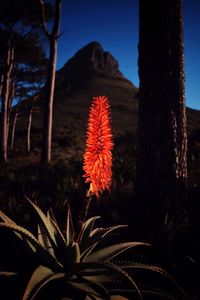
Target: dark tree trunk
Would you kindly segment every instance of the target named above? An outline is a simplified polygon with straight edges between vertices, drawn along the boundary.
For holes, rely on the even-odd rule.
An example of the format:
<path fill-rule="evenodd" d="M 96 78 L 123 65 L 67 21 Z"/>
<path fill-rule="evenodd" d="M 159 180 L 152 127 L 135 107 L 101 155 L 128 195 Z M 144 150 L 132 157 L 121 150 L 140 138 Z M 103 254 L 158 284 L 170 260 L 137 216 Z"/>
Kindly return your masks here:
<path fill-rule="evenodd" d="M 48 75 L 46 89 L 46 97 L 44 105 L 44 111 L 43 132 L 43 142 L 42 149 L 41 162 L 44 163 L 49 163 L 51 160 L 51 152 L 52 130 L 53 108 L 54 89 L 55 85 L 55 78 L 56 60 L 57 46 L 57 42 L 56 40 L 52 40 L 51 42 L 50 40 L 50 60 L 48 70 Z"/>
<path fill-rule="evenodd" d="M 139 41 L 139 76 L 140 80 L 138 137 L 137 150 L 136 179 L 136 206 L 139 210 L 140 214 L 139 221 L 144 235 L 149 235 L 151 231 L 158 239 L 158 234 L 162 235 L 162 228 L 164 224 L 165 213 L 176 214 L 183 218 L 185 206 L 185 193 L 187 174 L 187 141 L 186 128 L 185 95 L 184 64 L 182 12 L 182 0 L 140 0 L 140 18 Z"/>
<path fill-rule="evenodd" d="M 31 145 L 31 136 L 30 132 L 31 134 L 32 119 L 33 109 L 33 105 L 32 105 L 29 111 L 28 118 L 27 134 L 27 153 L 30 153 Z"/>
<path fill-rule="evenodd" d="M 0 74 L 0 98 L 1 96 L 2 91 L 3 79 L 3 74 Z"/>
<path fill-rule="evenodd" d="M 15 96 L 15 90 L 16 86 L 15 79 L 13 78 L 10 83 L 9 95 L 8 100 L 7 116 L 7 141 L 9 137 L 10 125 L 10 117 L 12 109 L 12 106 L 13 100 Z"/>
<path fill-rule="evenodd" d="M 50 50 L 48 70 L 47 74 L 46 93 L 44 104 L 44 111 L 43 132 L 43 140 L 41 158 L 41 163 L 49 163 L 51 160 L 51 152 L 52 130 L 53 107 L 55 80 L 56 63 L 57 55 L 57 42 L 59 33 L 61 13 L 61 0 L 55 0 L 55 16 L 53 29 L 51 34 L 48 33 L 43 21 L 43 24 L 45 31 L 49 39 L 50 46 Z M 40 2 L 43 4 L 43 1 Z M 44 22 L 44 17 L 43 20 Z"/>
<path fill-rule="evenodd" d="M 13 120 L 13 124 L 11 134 L 11 144 L 10 148 L 11 146 L 11 151 L 13 151 L 14 147 L 15 138 L 16 124 L 18 118 L 19 112 L 18 113 L 18 108 L 16 108 L 15 111 Z"/>
<path fill-rule="evenodd" d="M 0 153 L 0 160 L 6 162 L 7 160 L 7 126 L 8 108 L 9 92 L 10 82 L 10 78 L 13 66 L 14 52 L 14 48 L 12 47 L 10 42 L 9 41 L 8 46 L 7 57 L 5 69 L 3 84 L 2 89 L 2 107 L 1 126 L 1 134 Z"/>

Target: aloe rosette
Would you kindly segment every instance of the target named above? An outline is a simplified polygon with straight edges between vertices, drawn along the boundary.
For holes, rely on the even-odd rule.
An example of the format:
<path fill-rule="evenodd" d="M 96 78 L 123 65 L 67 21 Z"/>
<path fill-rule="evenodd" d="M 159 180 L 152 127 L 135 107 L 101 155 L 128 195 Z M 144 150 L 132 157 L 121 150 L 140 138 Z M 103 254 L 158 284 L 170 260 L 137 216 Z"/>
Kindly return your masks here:
<path fill-rule="evenodd" d="M 141 271 L 145 270 L 157 273 L 165 277 L 172 282 L 175 283 L 172 277 L 162 269 L 155 266 L 132 262 L 119 261 L 120 256 L 128 250 L 132 251 L 137 247 L 145 247 L 149 245 L 141 242 L 126 242 L 117 244 L 107 245 L 106 241 L 112 234 L 127 226 L 125 225 L 119 225 L 106 228 L 96 227 L 97 220 L 101 217 L 95 216 L 85 221 L 82 226 L 77 240 L 74 230 L 70 209 L 68 208 L 66 229 L 63 233 L 58 225 L 51 209 L 46 214 L 32 201 L 28 200 L 31 205 L 34 209 L 39 217 L 38 233 L 37 238 L 28 230 L 18 225 L 6 215 L 0 211 L 0 219 L 1 217 L 0 227 L 11 231 L 31 250 L 32 254 L 38 256 L 40 263 L 33 272 L 26 286 L 22 300 L 31 300 L 40 299 L 40 294 L 44 288 L 48 289 L 48 285 L 53 282 L 57 282 L 63 285 L 64 296 L 68 299 L 78 299 L 77 293 L 82 295 L 84 299 L 110 299 L 114 295 L 125 295 L 130 292 L 138 299 L 142 299 L 142 294 L 148 291 L 143 288 L 140 289 L 130 271 Z M 151 293 L 161 294 L 165 295 L 162 291 L 152 290 Z M 15 273 L 11 273 L 2 272 L 1 275 L 12 275 Z"/>

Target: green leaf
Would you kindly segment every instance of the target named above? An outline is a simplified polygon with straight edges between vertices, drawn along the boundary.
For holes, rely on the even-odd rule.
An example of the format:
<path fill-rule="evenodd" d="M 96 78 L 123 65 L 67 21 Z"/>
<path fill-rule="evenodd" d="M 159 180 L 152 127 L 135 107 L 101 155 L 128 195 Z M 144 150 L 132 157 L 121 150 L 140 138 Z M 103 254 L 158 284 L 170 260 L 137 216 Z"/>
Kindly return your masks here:
<path fill-rule="evenodd" d="M 77 274 L 77 276 L 80 276 L 92 281 L 97 282 L 109 282 L 116 278 L 117 277 L 113 275 L 112 272 L 108 271 L 102 264 L 92 263 L 82 263 L 80 264 L 75 264 L 74 267 L 74 274 Z"/>
<path fill-rule="evenodd" d="M 72 242 L 68 245 L 55 219 L 54 217 L 54 219 L 50 219 L 50 221 L 55 228 L 55 238 L 57 246 L 58 247 L 54 247 L 54 253 L 58 261 L 59 261 L 68 268 L 72 263 L 75 263 L 80 261 L 80 252 L 79 245 L 76 243 Z"/>
<path fill-rule="evenodd" d="M 102 283 L 107 283 L 112 281 L 117 277 L 108 273 L 108 275 L 102 274 L 97 275 L 93 274 L 95 275 L 90 274 L 84 275 L 81 274 L 82 277 L 93 282 Z"/>
<path fill-rule="evenodd" d="M 171 294 L 169 293 L 171 292 L 164 291 L 159 289 L 149 288 L 149 287 L 145 289 L 144 286 L 141 290 L 141 292 L 144 296 L 145 294 L 148 295 L 153 295 L 161 297 L 165 299 L 172 300 L 177 300 L 177 297 Z M 188 298 L 184 292 L 184 296 L 183 294 L 181 298 L 183 300 L 189 299 Z"/>
<path fill-rule="evenodd" d="M 13 272 L 0 271 L 0 276 L 3 276 L 8 277 L 18 275 L 17 273 Z"/>
<path fill-rule="evenodd" d="M 160 299 L 177 300 L 177 297 L 176 297 L 168 292 L 157 289 L 152 289 L 148 287 L 147 288 L 143 287 L 139 289 L 142 295 L 154 296 L 163 297 Z M 126 296 L 130 295 L 132 298 L 134 293 L 135 294 L 137 293 L 135 290 L 131 289 L 109 289 L 110 294 L 118 296 L 117 295 L 121 297 L 121 295 L 126 295 Z M 115 296 L 111 296 L 111 300 L 113 299 L 114 300 L 115 298 Z M 188 298 L 181 298 L 182 300 L 185 299 L 185 300 Z M 128 299 L 130 298 L 126 298 L 124 299 Z M 122 298 L 117 298 L 120 299 Z"/>
<path fill-rule="evenodd" d="M 97 216 L 93 217 L 84 222 L 81 229 L 81 233 L 79 241 L 80 243 L 88 240 L 90 236 L 91 232 L 96 221 L 96 220 L 100 219 L 100 216 Z"/>
<path fill-rule="evenodd" d="M 17 224 L 5 214 L 0 210 L 0 218 L 6 223 L 13 224 Z"/>
<path fill-rule="evenodd" d="M 113 295 L 115 296 L 111 296 L 111 300 L 129 300 L 129 299 L 124 297 L 120 295 Z"/>
<path fill-rule="evenodd" d="M 108 261 L 104 262 L 103 264 L 108 270 L 112 270 L 113 271 L 121 277 L 119 278 L 123 278 L 133 286 L 133 288 L 136 292 L 140 299 L 142 299 L 142 295 L 139 289 L 137 284 L 135 282 L 130 276 L 130 275 L 121 268 L 115 264 Z"/>
<path fill-rule="evenodd" d="M 63 263 L 64 267 L 69 271 L 67 272 L 74 274 L 74 264 L 81 262 L 80 261 L 80 251 L 78 243 L 73 242 L 66 248 L 64 257 L 63 258 Z"/>
<path fill-rule="evenodd" d="M 70 280 L 67 285 L 74 290 L 78 290 L 82 291 L 85 295 L 91 295 L 97 297 L 101 297 L 101 299 L 108 299 L 107 294 L 108 293 L 107 290 L 105 290 L 97 284 L 92 283 L 88 281 L 82 282 L 78 281 L 80 282 Z M 103 292 L 103 296 L 102 298 L 102 294 Z"/>
<path fill-rule="evenodd" d="M 96 282 L 92 280 L 90 279 L 92 278 L 88 279 L 84 278 L 89 285 L 90 285 L 92 289 L 96 291 L 98 295 L 96 296 L 99 297 L 100 297 L 104 299 L 110 299 L 110 295 L 108 291 L 104 286 L 102 283 Z"/>
<path fill-rule="evenodd" d="M 47 216 L 45 216 L 45 215 L 39 207 L 30 200 L 28 198 L 28 200 L 37 212 L 42 222 L 43 226 L 43 235 L 47 234 L 48 238 L 50 244 L 53 249 L 53 255 L 55 255 L 57 259 L 63 263 L 64 255 L 65 257 L 66 248 L 67 244 L 61 231 L 56 221 L 52 211 L 48 211 Z M 52 249 L 50 252 L 52 253 Z"/>
<path fill-rule="evenodd" d="M 29 202 L 35 210 L 37 213 L 40 219 L 41 220 L 44 227 L 44 229 L 48 235 L 51 245 L 54 245 L 53 249 L 56 245 L 55 234 L 55 229 L 48 217 L 46 216 L 38 206 L 29 199 L 26 197 Z"/>
<path fill-rule="evenodd" d="M 46 232 L 41 225 L 38 224 L 38 240 L 43 247 L 54 257 L 55 257 L 55 256 L 52 244 L 51 243 Z"/>
<path fill-rule="evenodd" d="M 32 244 L 32 246 L 43 258 L 45 262 L 49 264 L 54 268 L 59 271 L 62 267 L 60 263 L 51 255 L 45 250 L 39 242 L 34 236 L 33 234 L 24 228 L 16 224 L 9 224 L 0 222 L 0 227 L 7 229 L 14 233 L 20 234 L 20 237 L 22 241 L 26 245 L 28 244 L 27 241 Z"/>
<path fill-rule="evenodd" d="M 139 295 L 140 299 L 142 299 L 141 294 L 137 285 L 127 272 L 115 264 L 112 263 L 108 261 L 100 263 L 83 263 L 77 264 L 74 266 L 74 270 L 78 277 L 79 276 L 85 275 L 88 276 L 86 274 L 90 275 L 93 271 L 100 275 L 101 274 L 102 274 L 102 270 L 104 270 L 104 273 L 103 274 L 107 274 L 107 276 L 110 276 L 110 281 L 114 280 L 113 279 L 113 278 L 118 279 L 123 279 L 130 283 L 134 290 L 136 290 L 137 294 Z"/>
<path fill-rule="evenodd" d="M 34 246 L 36 246 L 35 245 L 41 249 L 42 246 L 40 245 L 38 241 L 31 232 L 20 226 L 14 223 L 4 223 L 0 222 L 0 227 L 5 228 L 12 231 L 13 233 L 17 233 L 17 236 L 19 237 L 18 233 L 19 235 L 20 233 L 20 238 L 24 237 L 23 241 L 26 241 L 27 238 L 30 242 L 32 242 Z"/>
<path fill-rule="evenodd" d="M 96 262 L 101 261 L 110 260 L 131 248 L 136 248 L 134 247 L 148 245 L 140 242 L 128 242 L 126 243 L 122 243 L 109 246 L 99 250 L 87 256 L 84 261 L 87 262 Z"/>
<path fill-rule="evenodd" d="M 66 232 L 66 237 L 67 245 L 69 245 L 74 239 L 74 230 L 72 218 L 71 213 L 70 207 L 68 207 L 67 217 Z"/>
<path fill-rule="evenodd" d="M 115 261 L 115 263 L 121 267 L 126 270 L 129 269 L 134 269 L 134 270 L 138 269 L 142 269 L 146 271 L 151 271 L 159 274 L 173 283 L 176 288 L 179 289 L 182 294 L 185 294 L 184 290 L 180 287 L 176 281 L 168 272 L 157 266 L 153 265 L 144 264 L 140 263 L 128 262 L 119 262 Z"/>
<path fill-rule="evenodd" d="M 81 261 L 84 261 L 85 259 L 99 243 L 103 241 L 108 237 L 109 237 L 111 233 L 119 229 L 125 228 L 128 226 L 124 225 L 116 225 L 118 226 L 113 226 L 105 229 L 103 228 L 99 228 L 91 232 L 91 236 L 88 241 L 83 244 L 80 244 L 81 254 Z"/>
<path fill-rule="evenodd" d="M 56 242 L 59 248 L 61 246 L 62 248 L 66 248 L 67 247 L 67 243 L 58 225 L 56 221 L 52 220 L 51 219 L 52 224 L 55 228 L 55 236 Z"/>
<path fill-rule="evenodd" d="M 29 281 L 24 294 L 22 300 L 33 300 L 37 297 L 38 293 L 42 290 L 42 288 L 54 280 L 58 280 L 66 276 L 65 275 L 64 273 L 55 273 L 50 269 L 41 265 L 40 266 L 36 268 L 36 269 L 33 273 Z"/>

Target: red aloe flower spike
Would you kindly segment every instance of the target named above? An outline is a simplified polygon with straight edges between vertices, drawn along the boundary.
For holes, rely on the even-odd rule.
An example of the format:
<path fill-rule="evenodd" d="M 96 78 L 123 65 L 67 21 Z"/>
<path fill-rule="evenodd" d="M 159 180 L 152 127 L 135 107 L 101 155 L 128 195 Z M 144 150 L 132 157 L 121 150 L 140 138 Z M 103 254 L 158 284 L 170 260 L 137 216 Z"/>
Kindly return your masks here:
<path fill-rule="evenodd" d="M 99 198 L 99 193 L 106 189 L 110 189 L 111 184 L 112 172 L 112 150 L 114 145 L 113 142 L 113 137 L 110 122 L 110 106 L 108 102 L 108 98 L 104 96 L 93 97 L 93 98 L 90 110 L 88 123 L 87 134 L 86 147 L 84 156 L 83 169 L 85 172 L 84 177 L 86 177 L 86 183 L 90 183 L 89 195 L 94 194 Z"/>

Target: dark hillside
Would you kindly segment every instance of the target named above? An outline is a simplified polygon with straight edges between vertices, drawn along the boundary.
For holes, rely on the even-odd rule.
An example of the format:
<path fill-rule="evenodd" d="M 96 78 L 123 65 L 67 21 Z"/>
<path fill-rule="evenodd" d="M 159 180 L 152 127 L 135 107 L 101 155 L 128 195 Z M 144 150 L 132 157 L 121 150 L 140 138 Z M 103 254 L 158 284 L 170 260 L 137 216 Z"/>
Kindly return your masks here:
<path fill-rule="evenodd" d="M 100 44 L 93 42 L 82 49 L 57 72 L 53 120 L 53 141 L 52 146 L 53 166 L 58 164 L 62 171 L 62 177 L 73 173 L 76 178 L 77 170 L 80 178 L 82 177 L 82 160 L 85 144 L 87 120 L 92 97 L 100 95 L 107 95 L 110 100 L 112 115 L 112 126 L 114 134 L 114 143 L 115 141 L 113 164 L 113 188 L 120 184 L 121 188 L 130 192 L 133 191 L 133 180 L 135 171 L 137 118 L 138 112 L 138 89 L 129 81 L 125 78 L 119 70 L 117 61 L 109 54 L 103 50 Z M 42 116 L 42 96 L 34 106 L 33 121 L 31 132 L 31 152 L 28 156 L 26 153 L 26 136 L 28 117 L 28 101 L 21 104 L 21 112 L 17 121 L 15 145 L 14 151 L 10 155 L 7 167 L 2 166 L 0 179 L 3 190 L 22 189 L 24 194 L 28 184 L 30 190 L 37 190 L 38 170 L 40 160 L 41 142 Z M 199 155 L 200 135 L 200 113 L 199 111 L 188 108 L 187 113 L 189 139 L 189 186 L 194 187 L 200 186 L 200 159 Z M 85 186 L 83 182 L 80 183 Z"/>

